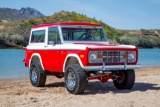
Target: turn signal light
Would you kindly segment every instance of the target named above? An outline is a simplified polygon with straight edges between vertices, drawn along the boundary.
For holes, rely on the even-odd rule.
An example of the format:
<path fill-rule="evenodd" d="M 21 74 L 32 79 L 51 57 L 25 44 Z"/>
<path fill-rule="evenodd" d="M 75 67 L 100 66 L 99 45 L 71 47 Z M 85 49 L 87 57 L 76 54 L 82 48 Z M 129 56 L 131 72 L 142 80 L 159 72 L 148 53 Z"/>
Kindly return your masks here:
<path fill-rule="evenodd" d="M 123 57 L 124 59 L 128 59 L 128 55 L 124 55 Z"/>
<path fill-rule="evenodd" d="M 97 57 L 98 59 L 102 59 L 104 57 L 102 55 L 98 55 Z"/>
<path fill-rule="evenodd" d="M 84 58 L 84 55 L 82 54 L 81 53 L 80 58 Z"/>

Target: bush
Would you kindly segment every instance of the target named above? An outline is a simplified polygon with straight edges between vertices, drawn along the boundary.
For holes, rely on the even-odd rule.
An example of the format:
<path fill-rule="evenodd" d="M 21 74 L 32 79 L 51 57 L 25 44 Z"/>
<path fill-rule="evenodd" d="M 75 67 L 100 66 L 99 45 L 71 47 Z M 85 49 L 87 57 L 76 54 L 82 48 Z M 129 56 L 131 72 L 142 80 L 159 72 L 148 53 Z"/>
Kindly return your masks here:
<path fill-rule="evenodd" d="M 128 36 L 124 35 L 126 36 L 117 36 L 115 37 L 116 41 L 120 44 L 133 45 L 137 46 L 139 42 L 139 38 L 138 40 L 137 36 Z"/>
<path fill-rule="evenodd" d="M 117 43 L 121 44 L 130 45 L 134 45 L 141 48 L 155 48 L 160 47 L 160 38 L 153 36 L 146 36 L 142 35 L 140 36 L 132 35 L 128 36 L 127 35 L 123 36 L 117 36 L 114 38 L 117 42 Z"/>
<path fill-rule="evenodd" d="M 0 34 L 0 47 L 22 47 L 27 45 L 28 41 L 29 40 L 21 35 L 12 35 L 4 34 Z"/>

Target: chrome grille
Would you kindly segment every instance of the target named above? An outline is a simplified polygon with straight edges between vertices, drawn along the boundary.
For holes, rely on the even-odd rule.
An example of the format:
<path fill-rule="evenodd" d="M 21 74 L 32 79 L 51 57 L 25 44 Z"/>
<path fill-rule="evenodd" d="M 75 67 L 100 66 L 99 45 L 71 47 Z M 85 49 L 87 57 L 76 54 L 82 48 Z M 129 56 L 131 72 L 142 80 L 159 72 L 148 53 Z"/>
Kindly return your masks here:
<path fill-rule="evenodd" d="M 135 63 L 136 61 L 136 57 L 137 59 L 136 55 L 136 51 L 132 50 L 133 51 L 128 50 L 130 51 L 123 51 L 119 50 L 121 51 L 115 50 L 111 50 L 107 51 L 91 51 L 88 53 L 88 57 L 89 63 L 105 63 L 112 64 L 116 63 L 120 64 L 118 63 L 122 63 L 124 64 L 125 62 L 130 63 Z"/>
<path fill-rule="evenodd" d="M 108 63 L 116 63 L 125 62 L 126 61 L 123 57 L 124 55 L 128 55 L 128 52 L 126 51 L 104 51 L 102 52 L 103 58 L 103 62 Z"/>

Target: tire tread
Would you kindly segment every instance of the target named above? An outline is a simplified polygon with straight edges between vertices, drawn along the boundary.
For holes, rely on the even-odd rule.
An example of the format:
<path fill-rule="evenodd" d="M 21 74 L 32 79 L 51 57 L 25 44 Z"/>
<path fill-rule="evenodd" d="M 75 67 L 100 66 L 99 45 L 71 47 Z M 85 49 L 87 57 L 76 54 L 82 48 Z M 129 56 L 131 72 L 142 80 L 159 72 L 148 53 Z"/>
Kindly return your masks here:
<path fill-rule="evenodd" d="M 67 88 L 67 85 L 66 87 L 69 92 L 73 94 L 82 94 L 83 93 L 85 89 L 87 84 L 87 79 L 86 81 L 87 77 L 85 71 L 81 68 L 79 64 L 71 64 L 73 65 L 69 65 L 66 69 L 65 76 L 65 82 L 66 80 L 68 71 L 66 70 L 71 69 L 74 71 L 74 72 L 77 78 L 76 77 L 77 83 L 77 84 L 74 90 L 72 91 Z"/>
<path fill-rule="evenodd" d="M 36 84 L 32 83 L 32 80 L 31 82 L 33 86 L 38 87 L 43 87 L 45 85 L 46 79 L 46 75 L 44 70 L 43 70 L 41 65 L 39 61 L 36 61 L 31 64 L 31 69 L 33 65 L 34 66 L 37 67 L 38 71 L 38 82 L 37 80 Z M 30 72 L 31 74 L 31 70 L 30 68 Z"/>

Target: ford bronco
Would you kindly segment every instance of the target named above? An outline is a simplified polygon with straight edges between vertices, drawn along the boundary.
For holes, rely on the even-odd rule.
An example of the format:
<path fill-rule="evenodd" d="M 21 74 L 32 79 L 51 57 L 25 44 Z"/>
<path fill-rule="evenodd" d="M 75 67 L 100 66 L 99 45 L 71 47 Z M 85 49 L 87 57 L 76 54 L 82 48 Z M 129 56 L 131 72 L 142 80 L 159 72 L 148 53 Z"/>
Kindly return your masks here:
<path fill-rule="evenodd" d="M 95 24 L 87 22 L 59 22 L 55 23 L 44 23 L 37 26 L 32 27 L 28 46 L 23 48 L 26 52 L 25 58 L 23 61 L 26 67 L 30 68 L 30 73 L 29 73 L 31 84 L 36 87 L 43 87 L 45 84 L 47 75 L 52 75 L 58 78 L 64 78 L 65 82 L 65 86 L 68 92 L 74 94 L 80 94 L 84 92 L 87 84 L 89 80 L 93 80 L 97 79 L 104 83 L 111 79 L 113 80 L 114 86 L 118 89 L 130 89 L 133 87 L 135 80 L 135 74 L 134 69 L 140 68 L 140 65 L 137 64 L 138 58 L 138 50 L 135 46 L 125 45 L 114 45 L 109 43 L 101 25 L 99 24 Z"/>

